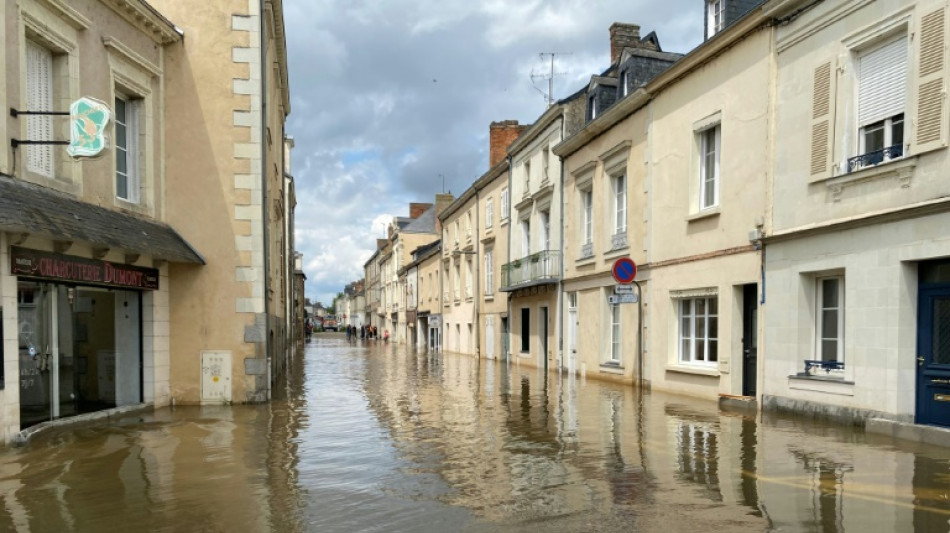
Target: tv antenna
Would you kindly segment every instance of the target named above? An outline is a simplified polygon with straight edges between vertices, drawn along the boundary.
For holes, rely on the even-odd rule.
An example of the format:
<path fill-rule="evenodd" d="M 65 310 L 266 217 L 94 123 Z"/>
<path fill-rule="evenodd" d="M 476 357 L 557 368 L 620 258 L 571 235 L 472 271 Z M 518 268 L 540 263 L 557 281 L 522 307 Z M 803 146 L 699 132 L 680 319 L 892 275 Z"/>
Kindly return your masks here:
<path fill-rule="evenodd" d="M 553 94 L 554 88 L 553 84 L 555 75 L 563 75 L 567 72 L 555 72 L 554 67 L 555 56 L 572 55 L 572 53 L 560 52 L 542 52 L 538 55 L 543 62 L 548 56 L 550 59 L 550 71 L 546 74 L 537 74 L 532 72 L 531 76 L 532 84 L 545 98 L 549 107 L 554 104 L 554 98 Z M 548 82 L 548 90 L 546 94 L 533 83 L 537 79 L 546 79 Z"/>

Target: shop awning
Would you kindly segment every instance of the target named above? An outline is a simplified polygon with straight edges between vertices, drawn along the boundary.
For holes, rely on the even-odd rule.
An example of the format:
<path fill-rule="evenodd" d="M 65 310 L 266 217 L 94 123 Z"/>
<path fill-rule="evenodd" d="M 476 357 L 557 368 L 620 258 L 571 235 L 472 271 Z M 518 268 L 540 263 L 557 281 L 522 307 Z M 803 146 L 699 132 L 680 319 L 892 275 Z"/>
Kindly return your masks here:
<path fill-rule="evenodd" d="M 0 174 L 0 231 L 43 235 L 57 240 L 84 241 L 100 246 L 136 253 L 171 262 L 206 264 L 200 254 L 173 229 L 165 224 L 100 207 L 80 201 L 69 195 Z"/>

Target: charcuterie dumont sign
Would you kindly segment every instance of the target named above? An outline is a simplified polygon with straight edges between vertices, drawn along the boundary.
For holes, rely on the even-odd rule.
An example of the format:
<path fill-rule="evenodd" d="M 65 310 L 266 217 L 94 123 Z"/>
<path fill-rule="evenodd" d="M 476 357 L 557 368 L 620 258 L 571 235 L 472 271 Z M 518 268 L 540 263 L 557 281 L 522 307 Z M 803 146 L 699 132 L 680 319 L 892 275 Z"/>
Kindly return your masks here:
<path fill-rule="evenodd" d="M 155 290 L 159 289 L 159 274 L 157 269 L 120 264 L 17 247 L 11 247 L 11 264 L 12 274 L 21 276 L 117 288 L 125 288 Z"/>

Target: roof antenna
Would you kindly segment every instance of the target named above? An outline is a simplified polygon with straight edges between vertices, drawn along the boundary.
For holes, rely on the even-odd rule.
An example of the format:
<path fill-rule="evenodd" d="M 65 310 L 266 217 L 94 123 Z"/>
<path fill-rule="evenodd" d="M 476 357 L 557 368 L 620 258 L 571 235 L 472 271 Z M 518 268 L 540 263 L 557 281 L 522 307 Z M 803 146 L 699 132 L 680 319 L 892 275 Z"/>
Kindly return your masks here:
<path fill-rule="evenodd" d="M 549 74 L 536 74 L 532 72 L 531 77 L 533 85 L 535 79 L 547 79 L 548 83 L 548 92 L 546 94 L 536 86 L 535 87 L 546 99 L 548 107 L 553 106 L 554 102 L 553 89 L 553 83 L 555 75 L 563 75 L 567 72 L 555 72 L 554 67 L 554 62 L 555 56 L 568 55 L 572 55 L 572 53 L 560 52 L 542 52 L 538 54 L 542 62 L 546 56 L 550 56 L 550 70 Z"/>

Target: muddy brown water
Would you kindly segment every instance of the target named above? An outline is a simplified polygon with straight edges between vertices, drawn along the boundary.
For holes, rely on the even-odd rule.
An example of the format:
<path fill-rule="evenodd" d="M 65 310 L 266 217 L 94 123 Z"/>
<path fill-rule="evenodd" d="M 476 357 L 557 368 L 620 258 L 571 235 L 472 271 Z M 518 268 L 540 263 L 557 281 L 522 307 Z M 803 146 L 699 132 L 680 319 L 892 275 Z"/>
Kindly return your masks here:
<path fill-rule="evenodd" d="M 162 409 L 101 424 L 45 433 L 23 448 L 0 451 L 0 531 L 312 531 L 316 532 L 569 531 L 950 531 L 950 449 L 887 441 L 856 429 L 798 419 L 720 412 L 714 403 L 658 393 L 639 394 L 630 388 L 451 354 L 425 354 L 381 342 L 349 343 L 339 336 L 315 336 L 270 405 Z"/>

